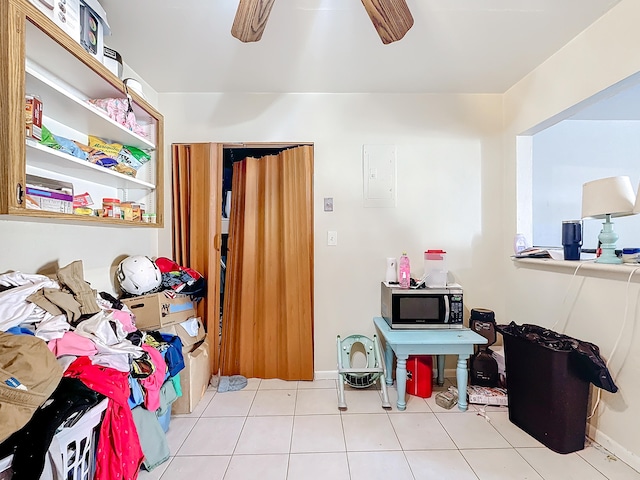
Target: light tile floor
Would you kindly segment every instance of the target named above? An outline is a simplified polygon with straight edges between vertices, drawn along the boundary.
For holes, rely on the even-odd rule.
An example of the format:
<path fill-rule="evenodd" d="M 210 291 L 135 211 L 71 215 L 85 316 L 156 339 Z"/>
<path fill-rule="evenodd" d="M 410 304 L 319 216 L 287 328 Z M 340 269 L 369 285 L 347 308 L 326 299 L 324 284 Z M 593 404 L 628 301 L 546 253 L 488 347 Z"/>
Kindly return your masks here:
<path fill-rule="evenodd" d="M 395 407 L 397 392 L 393 388 L 389 391 L 393 409 L 387 412 L 381 408 L 380 392 L 371 387 L 363 390 L 346 389 L 347 412 L 340 412 L 337 407 L 337 383 L 333 380 L 306 382 L 250 379 L 247 387 L 241 391 L 220 393 L 210 388 L 192 414 L 173 416 L 167 436 L 172 457 L 151 472 L 141 471 L 139 479 L 186 480 L 431 480 L 516 480 L 520 479 L 569 480 L 640 480 L 640 474 L 596 444 L 589 445 L 584 450 L 566 455 L 556 454 L 509 422 L 507 407 L 489 407 L 485 411 L 472 405 L 467 412 L 460 412 L 457 406 L 448 411 L 435 404 L 435 393 L 449 385 L 434 389 L 434 395 L 427 399 L 409 396 L 407 410 L 399 413 Z"/>

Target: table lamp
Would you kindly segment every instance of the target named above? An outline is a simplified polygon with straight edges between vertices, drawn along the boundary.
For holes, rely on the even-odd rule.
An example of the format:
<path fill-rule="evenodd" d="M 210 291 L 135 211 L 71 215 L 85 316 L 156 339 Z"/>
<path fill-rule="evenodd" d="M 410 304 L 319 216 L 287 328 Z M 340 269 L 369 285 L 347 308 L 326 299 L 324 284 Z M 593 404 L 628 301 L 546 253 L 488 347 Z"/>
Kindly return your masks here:
<path fill-rule="evenodd" d="M 612 217 L 620 217 L 635 214 L 634 209 L 636 198 L 629 176 L 616 176 L 595 180 L 583 184 L 582 203 L 582 219 L 606 219 L 598 238 L 601 244 L 602 253 L 595 261 L 596 263 L 615 264 L 622 263 L 622 259 L 618 258 L 615 253 L 618 236 L 613 229 Z"/>

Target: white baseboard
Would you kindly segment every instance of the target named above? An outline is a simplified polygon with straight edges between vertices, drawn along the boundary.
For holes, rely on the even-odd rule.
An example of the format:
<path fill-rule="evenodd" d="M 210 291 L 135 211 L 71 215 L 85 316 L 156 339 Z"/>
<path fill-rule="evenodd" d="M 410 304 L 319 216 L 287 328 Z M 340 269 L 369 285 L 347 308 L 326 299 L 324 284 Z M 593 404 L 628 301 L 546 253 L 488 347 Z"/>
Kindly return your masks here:
<path fill-rule="evenodd" d="M 337 369 L 332 371 L 315 371 L 314 374 L 314 380 L 336 380 L 338 377 Z"/>
<path fill-rule="evenodd" d="M 640 472 L 640 457 L 618 443 L 591 425 L 587 425 L 588 437 L 614 455 L 635 470 Z"/>

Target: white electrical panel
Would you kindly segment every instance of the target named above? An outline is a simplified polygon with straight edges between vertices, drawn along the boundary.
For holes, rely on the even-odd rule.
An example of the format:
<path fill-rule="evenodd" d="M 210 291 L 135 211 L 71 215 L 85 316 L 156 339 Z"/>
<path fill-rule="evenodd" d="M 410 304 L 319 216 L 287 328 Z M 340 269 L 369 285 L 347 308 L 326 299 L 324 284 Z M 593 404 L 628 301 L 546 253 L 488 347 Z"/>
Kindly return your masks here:
<path fill-rule="evenodd" d="M 363 145 L 363 165 L 364 207 L 396 207 L 396 145 Z"/>

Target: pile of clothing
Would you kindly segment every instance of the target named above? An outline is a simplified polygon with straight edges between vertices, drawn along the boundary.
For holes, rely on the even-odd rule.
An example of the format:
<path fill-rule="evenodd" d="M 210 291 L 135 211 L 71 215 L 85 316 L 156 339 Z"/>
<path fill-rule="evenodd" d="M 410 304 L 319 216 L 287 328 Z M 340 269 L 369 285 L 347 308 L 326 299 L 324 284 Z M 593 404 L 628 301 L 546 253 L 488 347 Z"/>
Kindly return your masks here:
<path fill-rule="evenodd" d="M 136 329 L 133 316 L 124 304 L 105 292 L 98 293 L 84 280 L 82 262 L 77 261 L 57 270 L 56 276 L 9 272 L 0 276 L 0 459 L 13 454 L 13 480 L 38 479 L 47 470 L 52 478 L 67 478 L 62 469 L 47 453 L 55 435 L 70 418 L 77 418 L 107 397 L 108 403 L 102 423 L 96 453 L 96 479 L 136 479 L 140 466 L 150 471 L 170 457 L 166 439 L 172 403 L 181 395 L 179 373 L 184 367 L 180 337 L 160 332 L 142 332 Z"/>

